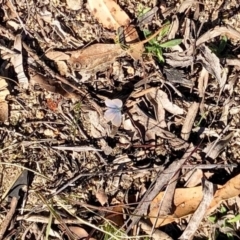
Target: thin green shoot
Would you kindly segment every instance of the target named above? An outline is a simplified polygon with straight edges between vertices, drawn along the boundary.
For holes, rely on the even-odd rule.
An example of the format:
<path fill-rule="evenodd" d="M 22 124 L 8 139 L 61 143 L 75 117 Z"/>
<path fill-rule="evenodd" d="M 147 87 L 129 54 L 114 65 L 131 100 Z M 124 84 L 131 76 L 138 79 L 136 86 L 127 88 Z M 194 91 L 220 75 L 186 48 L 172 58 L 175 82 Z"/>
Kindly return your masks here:
<path fill-rule="evenodd" d="M 80 119 L 81 104 L 79 101 L 74 107 L 73 109 L 74 113 L 74 122 L 72 126 L 72 127 L 71 131 L 72 129 L 74 139 L 73 140 L 75 143 L 75 139 L 77 134 L 77 125 Z"/>
<path fill-rule="evenodd" d="M 51 227 L 53 220 L 53 215 L 50 211 L 50 216 L 49 217 L 47 226 L 46 231 L 46 233 L 45 240 L 48 240 L 49 239 L 49 235 L 50 233 Z"/>
<path fill-rule="evenodd" d="M 126 235 L 123 231 L 119 231 L 115 226 L 108 221 L 105 221 L 103 225 L 99 227 L 101 227 L 104 231 L 105 233 L 103 239 L 104 240 L 109 240 L 113 238 L 110 235 L 110 234 L 115 236 L 116 238 L 121 239 L 124 237 L 126 237 Z"/>
<path fill-rule="evenodd" d="M 239 221 L 240 221 L 240 214 L 237 215 L 231 219 L 227 220 L 228 223 L 235 223 Z"/>
<path fill-rule="evenodd" d="M 143 6 L 141 3 L 137 6 L 137 17 L 141 17 L 142 16 L 151 10 L 151 8 Z"/>
<path fill-rule="evenodd" d="M 167 36 L 168 33 L 170 28 L 170 24 L 168 24 L 164 26 L 158 35 L 158 36 L 150 40 L 149 41 L 145 48 L 147 53 L 151 54 L 157 58 L 160 63 L 164 62 L 163 51 L 163 49 L 170 48 L 179 45 L 182 41 L 182 39 L 175 39 L 169 40 L 165 42 L 162 42 L 163 38 Z M 145 38 L 149 37 L 152 33 L 148 30 L 144 30 L 143 32 L 145 36 Z"/>

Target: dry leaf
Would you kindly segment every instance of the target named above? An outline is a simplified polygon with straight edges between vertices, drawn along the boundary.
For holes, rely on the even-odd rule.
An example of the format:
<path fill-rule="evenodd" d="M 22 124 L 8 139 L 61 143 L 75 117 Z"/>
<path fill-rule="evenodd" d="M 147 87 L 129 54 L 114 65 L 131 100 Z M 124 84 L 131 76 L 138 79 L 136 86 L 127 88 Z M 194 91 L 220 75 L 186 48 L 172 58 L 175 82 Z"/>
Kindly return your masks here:
<path fill-rule="evenodd" d="M 226 76 L 223 74 L 222 73 L 223 71 L 221 67 L 219 59 L 208 47 L 203 44 L 199 47 L 199 48 L 202 54 L 202 56 L 200 53 L 197 57 L 197 61 L 199 61 L 204 67 L 207 71 L 215 77 L 219 84 L 221 89 L 223 87 L 226 81 Z"/>
<path fill-rule="evenodd" d="M 152 98 L 155 98 L 158 104 L 162 104 L 163 108 L 167 111 L 175 115 L 179 115 L 183 114 L 183 109 L 174 104 L 169 100 L 168 96 L 165 92 L 161 90 L 156 88 L 152 88 L 152 91 L 148 93 L 150 94 Z"/>
<path fill-rule="evenodd" d="M 45 52 L 45 56 L 50 59 L 54 61 L 58 61 L 69 60 L 70 56 L 69 55 L 64 53 L 65 52 L 57 51 L 48 51 L 46 54 Z"/>
<path fill-rule="evenodd" d="M 9 112 L 8 103 L 6 101 L 2 101 L 1 103 L 0 101 L 0 121 L 3 122 L 7 120 L 9 116 Z"/>
<path fill-rule="evenodd" d="M 142 28 L 145 25 L 150 24 L 152 22 L 153 18 L 159 10 L 159 7 L 156 6 L 154 7 L 149 11 L 143 14 L 141 14 L 139 15 L 137 21 L 137 25 L 140 27 L 138 28 Z"/>
<path fill-rule="evenodd" d="M 71 56 L 68 62 L 73 69 L 77 71 L 90 72 L 90 73 L 100 71 L 104 71 L 110 64 L 114 62 L 116 58 L 127 53 L 122 49 L 120 45 L 116 44 L 94 44 L 84 49 L 68 52 Z"/>
<path fill-rule="evenodd" d="M 217 157 L 223 150 L 226 146 L 231 140 L 233 136 L 234 132 L 232 132 L 220 140 L 216 142 L 216 141 L 213 142 L 207 145 L 208 146 L 204 148 L 203 152 L 207 153 L 206 154 L 206 158 L 208 156 L 213 159 L 216 159 Z"/>
<path fill-rule="evenodd" d="M 51 129 L 48 129 L 44 130 L 44 135 L 47 137 L 54 137 L 55 135 L 53 130 Z"/>
<path fill-rule="evenodd" d="M 126 41 L 126 45 L 127 44 L 135 43 L 139 41 L 139 37 L 137 32 L 134 26 L 132 25 L 128 25 L 130 26 L 124 27 L 122 34 L 120 33 L 119 32 L 120 43 L 121 41 L 121 36 L 123 33 L 123 39 L 124 37 L 123 41 Z"/>
<path fill-rule="evenodd" d="M 172 18 L 172 22 L 170 30 L 169 28 L 168 39 L 172 39 L 176 38 L 177 33 L 179 29 L 179 20 L 177 16 L 178 15 L 173 15 Z"/>
<path fill-rule="evenodd" d="M 6 99 L 6 96 L 10 94 L 9 90 L 7 88 L 8 85 L 5 79 L 4 78 L 0 78 L 0 121 L 3 122 L 7 120 L 9 116 L 8 102 L 4 100 Z"/>
<path fill-rule="evenodd" d="M 68 226 L 69 230 L 73 232 L 77 237 L 81 239 L 86 238 L 90 235 L 86 232 L 86 230 L 80 227 L 76 226 L 69 226 L 69 228 Z"/>
<path fill-rule="evenodd" d="M 132 123 L 136 129 L 145 141 L 148 141 L 155 140 L 157 134 L 158 137 L 165 139 L 169 142 L 170 146 L 176 150 L 185 149 L 188 145 L 188 143 L 183 140 L 179 138 L 174 134 L 161 128 L 159 123 L 155 120 L 146 115 L 137 104 L 134 104 L 130 110 L 129 111 L 129 112 L 132 116 Z"/>
<path fill-rule="evenodd" d="M 77 11 L 75 10 L 77 10 L 81 9 L 82 5 L 82 0 L 66 0 L 67 5 L 69 9 Z"/>
<path fill-rule="evenodd" d="M 145 221 L 141 220 L 139 223 L 139 225 L 144 232 L 149 235 L 150 235 L 152 240 L 174 240 L 164 232 L 159 230 L 160 229 L 154 229 L 153 231 L 153 227 L 147 224 Z"/>
<path fill-rule="evenodd" d="M 200 169 L 194 169 L 188 172 L 187 173 L 184 177 L 184 179 L 186 182 L 184 186 L 190 188 L 190 187 L 194 187 L 200 184 L 203 176 L 203 171 Z"/>
<path fill-rule="evenodd" d="M 96 197 L 102 206 L 104 206 L 107 202 L 108 204 L 108 198 L 103 189 L 99 189 L 96 193 Z"/>
<path fill-rule="evenodd" d="M 192 239 L 192 238 L 197 230 L 210 204 L 214 194 L 214 188 L 213 183 L 210 182 L 206 180 L 204 180 L 203 183 L 203 197 L 198 207 L 191 218 L 188 225 L 179 239 L 183 240 L 187 240 Z"/>
<path fill-rule="evenodd" d="M 22 58 L 22 45 L 21 36 L 19 33 L 16 37 L 14 44 L 14 48 L 20 52 L 19 54 L 15 54 L 11 59 L 11 61 L 14 67 L 15 71 L 16 72 L 19 83 L 24 89 L 27 89 L 28 87 L 28 79 L 25 74 L 24 72 Z"/>
<path fill-rule="evenodd" d="M 156 224 L 156 227 L 162 226 L 170 223 L 178 219 L 186 216 L 195 212 L 203 196 L 202 190 L 202 186 L 191 188 L 182 188 L 176 189 L 173 201 L 175 208 L 174 212 L 170 215 L 166 216 L 158 216 L 158 220 Z M 208 214 L 215 210 L 222 201 L 240 195 L 240 175 L 237 176 L 228 181 L 224 186 L 218 186 L 218 189 L 215 194 L 210 206 L 209 206 L 207 214 Z M 161 192 L 152 202 L 150 208 L 150 212 L 149 214 L 151 222 L 154 223 L 157 216 L 158 211 L 158 206 L 165 193 L 166 192 Z"/>
<path fill-rule="evenodd" d="M 67 64 L 63 61 L 56 61 L 56 64 L 58 69 L 61 76 L 66 76 L 68 77 L 70 73 L 69 74 L 69 70 Z"/>
<path fill-rule="evenodd" d="M 196 42 L 196 46 L 198 46 L 205 42 L 209 41 L 211 39 L 216 37 L 220 35 L 223 35 L 233 39 L 238 40 L 240 39 L 240 32 L 239 32 L 231 27 L 232 26 L 226 25 L 228 26 L 217 26 L 213 29 L 211 29 L 198 38 L 198 40 Z"/>
<path fill-rule="evenodd" d="M 120 204 L 122 205 L 118 205 L 111 207 L 111 211 L 113 212 L 109 212 L 106 216 L 106 218 L 113 222 L 116 226 L 120 227 L 123 226 L 124 222 L 123 215 L 123 208 L 124 204 Z"/>
<path fill-rule="evenodd" d="M 53 20 L 55 21 L 51 21 L 53 22 L 50 24 L 55 26 L 55 31 L 63 41 L 64 42 L 69 43 L 75 47 L 80 47 L 82 45 L 80 41 L 79 41 L 69 34 L 65 32 L 62 28 L 61 23 L 57 20 Z"/>
<path fill-rule="evenodd" d="M 105 27 L 112 30 L 117 30 L 119 27 L 124 26 L 128 26 L 130 22 L 130 18 L 128 16 L 120 7 L 114 0 L 88 0 L 88 9 L 97 20 L 99 22 Z"/>
<path fill-rule="evenodd" d="M 127 51 L 128 54 L 135 60 L 140 60 L 142 57 L 144 50 L 144 44 L 142 42 L 138 42 L 140 43 L 130 45 L 128 50 Z"/>
<path fill-rule="evenodd" d="M 187 54 L 189 50 L 189 48 L 187 51 L 183 52 L 179 52 L 163 53 L 164 56 L 166 60 L 166 64 L 167 63 L 173 67 L 186 67 L 191 66 L 194 60 L 192 55 Z"/>
<path fill-rule="evenodd" d="M 182 127 L 181 133 L 181 137 L 185 140 L 187 141 L 189 139 L 194 122 L 198 112 L 199 107 L 199 103 L 197 102 L 193 102 L 189 108 Z"/>
<path fill-rule="evenodd" d="M 165 75 L 167 80 L 172 83 L 176 83 L 189 87 L 193 87 L 193 82 L 190 80 L 186 78 L 186 74 L 181 70 L 179 70 L 175 68 L 170 68 L 164 67 L 163 70 L 164 75 Z"/>

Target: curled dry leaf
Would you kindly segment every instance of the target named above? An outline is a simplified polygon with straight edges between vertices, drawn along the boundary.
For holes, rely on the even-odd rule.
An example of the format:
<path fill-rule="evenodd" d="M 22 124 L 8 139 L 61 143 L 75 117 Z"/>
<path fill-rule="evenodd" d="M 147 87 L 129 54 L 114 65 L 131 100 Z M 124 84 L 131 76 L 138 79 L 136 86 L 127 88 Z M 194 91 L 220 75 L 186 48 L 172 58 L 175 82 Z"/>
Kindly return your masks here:
<path fill-rule="evenodd" d="M 63 29 L 60 22 L 57 20 L 53 20 L 51 24 L 55 26 L 55 30 L 58 35 L 64 42 L 69 44 L 75 47 L 80 47 L 82 45 L 80 41 L 79 41 L 75 38 L 63 30 Z"/>
<path fill-rule="evenodd" d="M 198 40 L 196 42 L 196 46 L 198 46 L 205 42 L 209 41 L 211 39 L 216 37 L 220 35 L 224 35 L 231 39 L 238 40 L 240 39 L 240 32 L 239 32 L 228 25 L 226 26 L 216 26 L 215 28 L 211 29 L 198 38 Z"/>
<path fill-rule="evenodd" d="M 232 138 L 234 133 L 232 132 L 220 140 L 216 142 L 217 141 L 215 141 L 211 143 L 206 147 L 204 148 L 203 152 L 205 152 L 207 156 L 208 156 L 213 159 L 216 159 L 218 156 L 223 150 L 229 142 L 230 142 Z"/>
<path fill-rule="evenodd" d="M 130 18 L 128 16 L 120 7 L 114 0 L 88 0 L 88 8 L 89 10 L 92 14 L 98 21 L 100 23 L 105 27 L 112 30 L 117 30 L 119 27 L 124 26 L 128 26 L 130 22 Z"/>
<path fill-rule="evenodd" d="M 199 54 L 197 57 L 197 61 L 199 61 L 204 67 L 207 71 L 215 77 L 219 84 L 221 89 L 223 87 L 226 81 L 226 77 L 223 73 L 223 71 L 221 67 L 219 59 L 208 47 L 203 44 L 199 47 L 199 48 L 202 54 Z"/>
<path fill-rule="evenodd" d="M 155 120 L 151 118 L 150 118 L 141 110 L 137 104 L 136 104 L 129 110 L 129 114 L 131 114 L 132 123 L 135 128 L 146 142 L 147 141 L 153 140 L 158 136 L 162 138 L 167 140 L 171 147 L 178 150 L 186 148 L 189 144 L 183 140 L 179 138 L 174 134 L 161 128 L 159 123 Z"/>
<path fill-rule="evenodd" d="M 152 88 L 152 91 L 148 93 L 150 94 L 152 98 L 155 98 L 158 104 L 162 104 L 163 108 L 167 111 L 175 115 L 179 115 L 183 114 L 183 109 L 172 103 L 169 99 L 167 95 L 164 91 L 161 90 L 156 88 Z"/>
<path fill-rule="evenodd" d="M 69 74 L 69 70 L 66 63 L 65 64 L 64 60 L 69 60 L 70 56 L 67 54 L 63 52 L 59 51 L 50 51 L 46 53 L 45 56 L 51 60 L 55 61 L 55 62 L 60 73 L 60 75 L 64 76 L 68 76 Z"/>
<path fill-rule="evenodd" d="M 28 79 L 25 74 L 23 67 L 22 54 L 22 47 L 21 34 L 17 35 L 14 44 L 14 48 L 20 52 L 19 54 L 15 54 L 11 59 L 11 61 L 14 67 L 15 71 L 16 72 L 19 83 L 24 89 L 27 89 L 28 87 Z"/>
<path fill-rule="evenodd" d="M 184 52 L 177 52 L 165 53 L 163 54 L 166 60 L 166 64 L 167 63 L 173 67 L 186 67 L 191 66 L 194 60 L 192 55 L 188 55 L 189 50 L 188 50 Z"/>
<path fill-rule="evenodd" d="M 177 16 L 178 15 L 174 15 L 172 18 L 173 22 L 172 20 L 171 28 L 169 30 L 168 39 L 174 39 L 177 34 L 177 33 L 179 29 L 179 20 Z"/>

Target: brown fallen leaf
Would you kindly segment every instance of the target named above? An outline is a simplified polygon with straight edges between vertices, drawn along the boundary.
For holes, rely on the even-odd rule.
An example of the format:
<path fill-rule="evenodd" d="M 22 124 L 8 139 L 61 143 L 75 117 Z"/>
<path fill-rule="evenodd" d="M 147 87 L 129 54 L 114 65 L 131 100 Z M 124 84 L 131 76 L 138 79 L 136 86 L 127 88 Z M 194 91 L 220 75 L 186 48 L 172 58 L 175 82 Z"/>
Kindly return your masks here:
<path fill-rule="evenodd" d="M 163 108 L 167 111 L 175 115 L 179 115 L 183 114 L 183 109 L 178 106 L 174 104 L 170 101 L 168 96 L 165 92 L 161 90 L 156 88 L 152 88 L 152 91 L 147 94 L 150 94 L 152 98 L 155 98 L 158 104 L 162 104 Z"/>
<path fill-rule="evenodd" d="M 0 101 L 0 121 L 3 122 L 7 120 L 9 116 L 9 112 L 8 103 L 6 101 L 2 101 L 1 103 Z"/>
<path fill-rule="evenodd" d="M 214 184 L 204 179 L 203 182 L 203 197 L 198 207 L 192 216 L 188 224 L 188 225 L 179 239 L 181 240 L 185 240 L 192 239 L 192 238 L 197 230 L 212 200 L 214 193 Z"/>
<path fill-rule="evenodd" d="M 106 194 L 103 189 L 99 189 L 96 193 L 96 195 L 95 193 L 96 197 L 103 207 L 107 202 L 108 204 L 108 198 Z"/>
<path fill-rule="evenodd" d="M 226 26 L 216 26 L 215 28 L 211 29 L 199 37 L 196 42 L 196 46 L 198 46 L 205 42 L 209 41 L 211 39 L 216 37 L 220 35 L 224 35 L 228 37 L 229 38 L 236 40 L 240 39 L 240 32 L 239 32 L 228 25 Z"/>
<path fill-rule="evenodd" d="M 163 226 L 170 223 L 175 221 L 175 219 L 179 219 L 195 212 L 203 196 L 202 190 L 202 186 L 197 187 L 189 188 L 182 188 L 176 189 L 174 197 L 173 202 L 175 208 L 174 212 L 170 215 L 166 216 L 158 216 L 156 227 Z M 216 209 L 221 202 L 228 199 L 238 196 L 240 193 L 240 174 L 230 180 L 223 186 L 218 185 L 217 190 L 211 203 L 208 209 L 207 214 L 209 214 Z M 157 217 L 158 209 L 159 204 L 165 193 L 166 192 L 161 192 L 152 202 L 150 206 L 150 210 L 149 217 L 151 222 L 154 223 Z"/>
<path fill-rule="evenodd" d="M 152 222 L 153 225 L 156 226 L 155 224 L 158 224 L 158 221 L 156 221 L 156 217 L 158 217 L 158 208 L 155 208 L 157 207 L 159 202 L 156 202 L 154 198 L 158 198 L 156 196 L 161 189 L 169 183 L 169 182 L 178 171 L 188 158 L 192 152 L 194 148 L 190 146 L 180 160 L 176 160 L 175 162 L 170 164 L 164 171 L 159 170 L 159 172 L 156 176 L 154 180 L 147 191 L 144 196 L 139 203 L 137 207 L 134 211 L 132 216 L 131 216 L 127 222 L 132 221 L 130 225 L 128 227 L 126 231 L 127 232 L 129 232 L 134 225 L 140 220 L 141 216 L 146 215 L 148 211 L 149 205 L 156 210 L 152 213 L 154 214 L 154 218 Z"/>
<path fill-rule="evenodd" d="M 70 54 L 70 58 L 68 62 L 73 69 L 77 71 L 84 72 L 96 73 L 98 71 L 104 71 L 110 64 L 114 62 L 116 58 L 126 54 L 126 51 L 122 49 L 120 45 L 118 44 L 94 44 L 84 49 L 73 51 L 67 52 Z"/>
<path fill-rule="evenodd" d="M 14 55 L 11 59 L 11 63 L 13 64 L 15 71 L 16 72 L 19 83 L 24 89 L 27 89 L 28 87 L 28 79 L 25 74 L 23 67 L 22 50 L 22 43 L 21 36 L 22 35 L 18 34 L 15 39 L 14 44 L 14 48 L 20 52 L 20 53 Z"/>
<path fill-rule="evenodd" d="M 156 240 L 160 240 L 158 239 L 165 240 L 171 240 L 173 239 L 164 232 L 157 229 L 154 229 L 153 231 L 152 227 L 142 220 L 139 223 L 140 226 L 143 231 L 148 234 L 151 235 L 151 239 Z"/>
<path fill-rule="evenodd" d="M 117 30 L 119 27 L 124 26 L 128 26 L 130 23 L 130 19 L 128 16 L 120 7 L 114 0 L 88 0 L 88 8 L 89 10 L 96 19 L 105 27 L 112 30 Z"/>
<path fill-rule="evenodd" d="M 0 78 L 0 121 L 3 122 L 7 120 L 9 115 L 8 102 L 4 99 L 6 99 L 6 96 L 10 94 L 9 90 L 7 88 L 8 85 L 5 79 L 4 78 Z"/>
<path fill-rule="evenodd" d="M 189 49 L 183 52 L 175 52 L 165 53 L 163 54 L 166 60 L 166 64 L 167 63 L 173 67 L 185 67 L 190 66 L 193 62 L 194 61 L 193 56 L 188 54 L 191 49 Z"/>
<path fill-rule="evenodd" d="M 82 239 L 82 238 L 86 238 L 90 235 L 86 232 L 86 230 L 80 227 L 76 226 L 69 226 L 69 230 L 73 233 L 79 238 Z"/>
<path fill-rule="evenodd" d="M 66 0 L 67 5 L 69 9 L 77 11 L 75 10 L 77 10 L 81 9 L 83 1 L 82 3 L 82 0 Z"/>
<path fill-rule="evenodd" d="M 68 54 L 64 53 L 65 52 L 51 50 L 51 51 L 46 52 L 45 55 L 48 58 L 54 61 L 60 61 L 67 60 L 71 57 Z"/>

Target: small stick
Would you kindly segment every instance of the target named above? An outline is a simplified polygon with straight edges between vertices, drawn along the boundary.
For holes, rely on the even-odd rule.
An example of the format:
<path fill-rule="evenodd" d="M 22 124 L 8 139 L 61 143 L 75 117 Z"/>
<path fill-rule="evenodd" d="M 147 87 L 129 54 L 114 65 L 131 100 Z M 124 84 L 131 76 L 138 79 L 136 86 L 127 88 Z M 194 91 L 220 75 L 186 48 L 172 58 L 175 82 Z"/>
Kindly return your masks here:
<path fill-rule="evenodd" d="M 0 240 L 2 240 L 11 220 L 14 214 L 18 203 L 18 199 L 15 197 L 13 197 L 11 201 L 11 207 L 5 218 L 2 223 L 0 227 Z"/>

